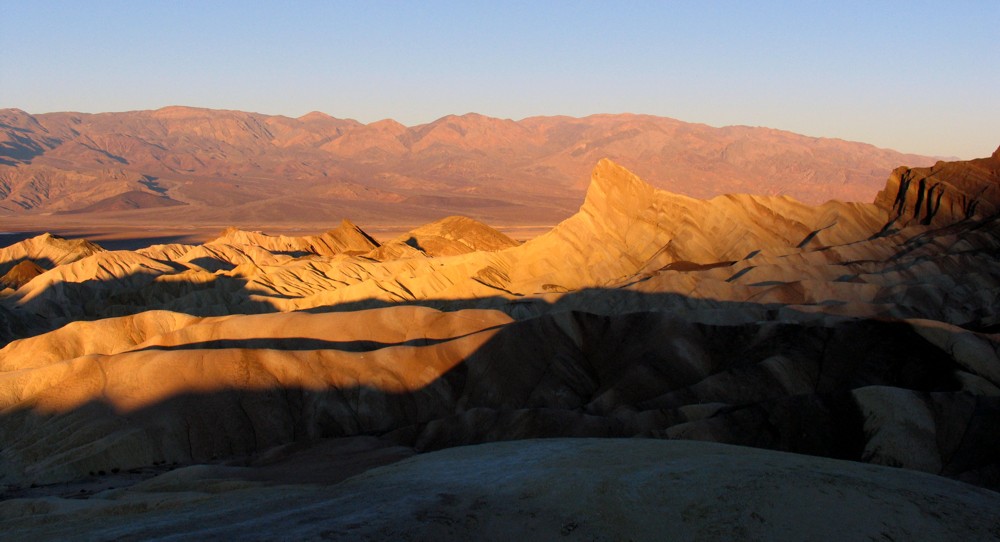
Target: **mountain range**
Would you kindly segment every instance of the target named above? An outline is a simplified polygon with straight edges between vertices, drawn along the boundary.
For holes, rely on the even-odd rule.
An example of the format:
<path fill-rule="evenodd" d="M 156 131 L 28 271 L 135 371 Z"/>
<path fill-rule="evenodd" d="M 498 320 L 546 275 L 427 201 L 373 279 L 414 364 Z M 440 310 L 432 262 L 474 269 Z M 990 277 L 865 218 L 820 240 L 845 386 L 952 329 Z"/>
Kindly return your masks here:
<path fill-rule="evenodd" d="M 634 171 L 655 187 L 702 199 L 732 192 L 788 196 L 813 205 L 829 200 L 870 201 L 895 166 L 931 166 L 936 158 L 905 154 L 848 141 L 809 137 L 772 129 L 741 126 L 718 128 L 654 116 L 626 114 L 573 117 L 534 117 L 516 121 L 473 114 L 446 117 L 411 128 L 389 119 L 367 124 L 314 112 L 297 118 L 234 111 L 170 107 L 159 110 L 93 114 L 73 113 L 30 114 L 16 109 L 0 109 L 0 214 L 46 232 L 63 223 L 114 219 L 131 224 L 189 224 L 256 229 L 292 224 L 325 225 L 347 218 L 376 228 L 383 225 L 410 227 L 458 213 L 498 226 L 537 225 L 548 227 L 572 214 L 586 187 L 587 174 L 596 162 L 606 157 Z"/>

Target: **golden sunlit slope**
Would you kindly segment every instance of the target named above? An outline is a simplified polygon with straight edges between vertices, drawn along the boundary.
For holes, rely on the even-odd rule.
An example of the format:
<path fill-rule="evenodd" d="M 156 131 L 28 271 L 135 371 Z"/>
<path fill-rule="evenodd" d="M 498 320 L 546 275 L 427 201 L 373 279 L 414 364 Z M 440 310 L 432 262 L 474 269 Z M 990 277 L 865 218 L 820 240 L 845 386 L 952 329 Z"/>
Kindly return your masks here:
<path fill-rule="evenodd" d="M 23 310 L 50 318 L 101 317 L 156 308 L 210 315 L 296 310 L 323 310 L 347 303 L 364 306 L 413 301 L 439 307 L 460 299 L 470 306 L 531 308 L 535 303 L 509 303 L 527 297 L 555 303 L 563 293 L 592 287 L 667 292 L 708 299 L 803 304 L 825 312 L 843 312 L 842 303 L 866 316 L 888 311 L 899 316 L 942 315 L 937 302 L 946 290 L 955 303 L 947 320 L 959 324 L 976 318 L 994 287 L 982 272 L 996 265 L 987 255 L 994 244 L 991 222 L 967 232 L 919 229 L 884 231 L 892 210 L 881 205 L 830 202 L 814 208 L 784 197 L 724 196 L 702 201 L 657 190 L 608 160 L 596 166 L 588 194 L 579 212 L 545 235 L 518 246 L 486 226 L 464 218 L 447 219 L 418 229 L 381 247 L 350 222 L 321 236 L 287 237 L 231 230 L 206 245 L 161 245 L 138 251 L 97 254 L 33 280 L 9 296 Z M 963 284 L 943 279 L 962 270 Z M 918 288 L 925 293 L 902 303 L 904 297 Z M 992 205 L 985 192 L 978 200 L 983 209 Z M 955 270 L 945 273 L 935 266 L 949 266 Z"/>
<path fill-rule="evenodd" d="M 0 273 L 5 274 L 16 265 L 21 262 L 29 260 L 42 267 L 48 269 L 56 266 L 70 263 L 103 250 L 101 248 L 84 240 L 68 240 L 48 234 L 43 234 L 33 238 L 22 241 L 0 249 Z"/>
<path fill-rule="evenodd" d="M 1000 468 L 989 444 L 1000 431 L 1000 368 L 998 336 L 1000 221 L 990 210 L 996 207 L 996 165 L 989 160 L 936 166 L 930 171 L 949 171 L 952 198 L 965 197 L 972 213 L 935 215 L 930 224 L 899 222 L 893 203 L 805 205 L 788 197 L 724 196 L 700 200 L 655 189 L 609 159 L 595 166 L 581 209 L 547 234 L 519 245 L 486 226 L 463 216 L 441 220 L 381 246 L 350 222 L 319 236 L 290 237 L 232 230 L 203 245 L 160 245 L 141 250 L 81 253 L 2 294 L 0 309 L 9 343 L 0 354 L 0 482 L 16 493 L 31 485 L 101 479 L 101 473 L 216 461 L 252 461 L 277 446 L 365 435 L 418 452 L 489 441 L 562 436 L 676 438 L 713 441 L 903 467 L 1000 488 Z M 30 260 L 43 235 L 10 252 L 0 264 Z M 894 175 L 886 187 L 905 202 L 910 189 Z"/>
<path fill-rule="evenodd" d="M 703 201 L 656 190 L 611 161 L 602 161 L 594 170 L 590 189 L 579 212 L 547 234 L 519 246 L 492 229 L 467 218 L 452 218 L 422 227 L 377 249 L 369 236 L 349 223 L 321 237 L 275 237 L 232 230 L 206 245 L 153 247 L 134 253 L 115 252 L 120 272 L 112 289 L 94 274 L 109 272 L 98 255 L 12 294 L 22 308 L 48 316 L 82 316 L 83 307 L 100 299 L 99 314 L 107 316 L 133 310 L 127 306 L 179 310 L 206 310 L 205 314 L 313 309 L 347 303 L 398 302 L 443 299 L 512 298 L 570 291 L 582 288 L 616 286 L 669 266 L 720 266 L 758 254 L 786 256 L 865 239 L 885 224 L 887 213 L 874 205 L 830 203 L 815 209 L 785 197 L 725 196 Z M 71 284 L 48 297 L 52 279 Z M 351 257 L 368 251 L 368 258 Z"/>
<path fill-rule="evenodd" d="M 480 251 L 496 251 L 519 245 L 515 241 L 498 231 L 484 224 L 464 216 L 451 216 L 417 228 L 387 242 L 368 255 L 374 259 L 385 260 L 416 256 L 422 254 L 433 257 L 457 255 Z"/>

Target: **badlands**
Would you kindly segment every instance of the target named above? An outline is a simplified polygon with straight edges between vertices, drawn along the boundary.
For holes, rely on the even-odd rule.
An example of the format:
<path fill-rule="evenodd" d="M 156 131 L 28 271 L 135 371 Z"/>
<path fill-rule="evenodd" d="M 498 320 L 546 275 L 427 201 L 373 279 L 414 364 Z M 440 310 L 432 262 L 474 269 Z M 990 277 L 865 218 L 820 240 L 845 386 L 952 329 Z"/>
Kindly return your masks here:
<path fill-rule="evenodd" d="M 659 190 L 610 160 L 596 162 L 581 208 L 550 231 L 522 244 L 471 217 L 448 217 L 381 243 L 350 221 L 319 235 L 287 236 L 232 229 L 203 244 L 168 244 L 111 252 L 94 243 L 43 234 L 0 249 L 0 515 L 6 539 L 563 539 L 865 539 L 1000 540 L 1000 149 L 989 158 L 895 169 L 872 203 L 805 204 L 786 196 L 723 195 L 704 200 Z"/>

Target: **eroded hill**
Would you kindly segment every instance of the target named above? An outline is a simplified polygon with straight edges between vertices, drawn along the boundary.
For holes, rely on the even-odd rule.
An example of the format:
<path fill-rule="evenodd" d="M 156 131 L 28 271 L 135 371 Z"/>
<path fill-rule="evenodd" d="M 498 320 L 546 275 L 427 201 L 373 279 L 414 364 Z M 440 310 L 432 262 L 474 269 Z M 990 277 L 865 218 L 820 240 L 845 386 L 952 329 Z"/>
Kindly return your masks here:
<path fill-rule="evenodd" d="M 319 236 L 283 237 L 232 230 L 203 245 L 159 245 L 136 251 L 109 251 L 44 235 L 4 249 L 4 269 L 19 270 L 0 301 L 8 343 L 0 354 L 0 480 L 10 494 L 29 495 L 28 486 L 112 479 L 112 474 L 191 464 L 276 465 L 281 474 L 288 448 L 347 437 L 373 438 L 394 456 L 488 442 L 547 437 L 634 437 L 712 441 L 910 469 L 1000 488 L 1000 468 L 994 444 L 1000 432 L 1000 215 L 1000 150 L 988 159 L 896 170 L 874 204 L 830 202 L 812 207 L 787 197 L 723 196 L 702 200 L 657 190 L 611 160 L 598 162 L 580 210 L 546 234 L 521 245 L 469 217 L 443 220 L 381 245 L 350 222 Z"/>

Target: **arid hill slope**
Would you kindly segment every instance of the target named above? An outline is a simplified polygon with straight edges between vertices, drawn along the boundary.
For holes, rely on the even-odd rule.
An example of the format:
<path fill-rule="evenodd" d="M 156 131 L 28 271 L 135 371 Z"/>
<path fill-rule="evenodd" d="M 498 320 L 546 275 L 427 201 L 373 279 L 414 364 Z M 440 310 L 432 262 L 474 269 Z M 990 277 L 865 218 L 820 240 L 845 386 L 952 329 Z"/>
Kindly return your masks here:
<path fill-rule="evenodd" d="M 14 109 L 0 110 L 0 215 L 72 210 L 74 220 L 121 218 L 137 223 L 241 224 L 251 228 L 293 222 L 328 222 L 345 218 L 363 222 L 390 221 L 411 225 L 459 213 L 495 224 L 552 224 L 570 215 L 586 185 L 581 182 L 595 162 L 606 157 L 632 169 L 655 186 L 700 199 L 728 193 L 787 195 L 812 204 L 829 200 L 870 201 L 892 168 L 902 163 L 914 166 L 932 165 L 932 159 L 839 140 L 808 137 L 766 128 L 736 127 L 717 128 L 665 118 L 628 114 L 585 117 L 536 117 L 514 122 L 475 114 L 445 117 L 426 125 L 406 127 L 388 119 L 367 125 L 313 113 L 297 119 L 240 112 L 171 107 L 158 110 L 100 114 L 56 113 L 33 115 Z"/>
<path fill-rule="evenodd" d="M 6 345 L 0 355 L 0 482 L 14 499 L 0 509 L 13 525 L 44 529 L 22 512 L 42 503 L 33 494 L 93 496 L 80 510 L 148 501 L 147 488 L 93 494 L 93 485 L 127 485 L 176 465 L 213 464 L 152 479 L 183 491 L 206 486 L 253 500 L 290 490 L 309 502 L 324 498 L 308 489 L 264 489 L 241 479 L 300 484 L 331 441 L 364 437 L 374 456 L 386 458 L 480 443 L 548 437 L 580 437 L 702 440 L 910 469 L 994 488 L 1000 487 L 1000 466 L 994 444 L 1000 434 L 1000 219 L 999 164 L 994 158 L 895 171 L 874 204 L 837 203 L 809 206 L 784 196 L 722 196 L 701 200 L 657 190 L 609 159 L 598 162 L 580 210 L 544 236 L 519 245 L 472 218 L 446 218 L 381 246 L 350 222 L 321 236 L 285 237 L 233 230 L 204 245 L 159 245 L 136 251 L 110 251 L 42 236 L 5 248 L 3 266 L 33 262 L 45 271 L 0 293 Z M 925 179 L 945 188 L 929 219 L 902 220 L 914 187 L 900 179 Z M 934 494 L 955 511 L 967 497 L 987 507 L 985 493 L 970 497 L 957 484 Z M 643 471 L 640 447 L 621 444 L 623 472 Z M 492 448 L 468 448 L 449 456 L 472 469 Z M 900 511 L 923 499 L 910 492 L 891 502 Z M 764 454 L 772 473 L 789 462 Z M 888 471 L 878 470 L 882 487 L 897 487 Z M 47 509 L 86 524 L 61 504 Z M 568 445 L 557 452 L 574 458 L 579 448 Z M 896 482 L 912 487 L 911 472 Z"/>

